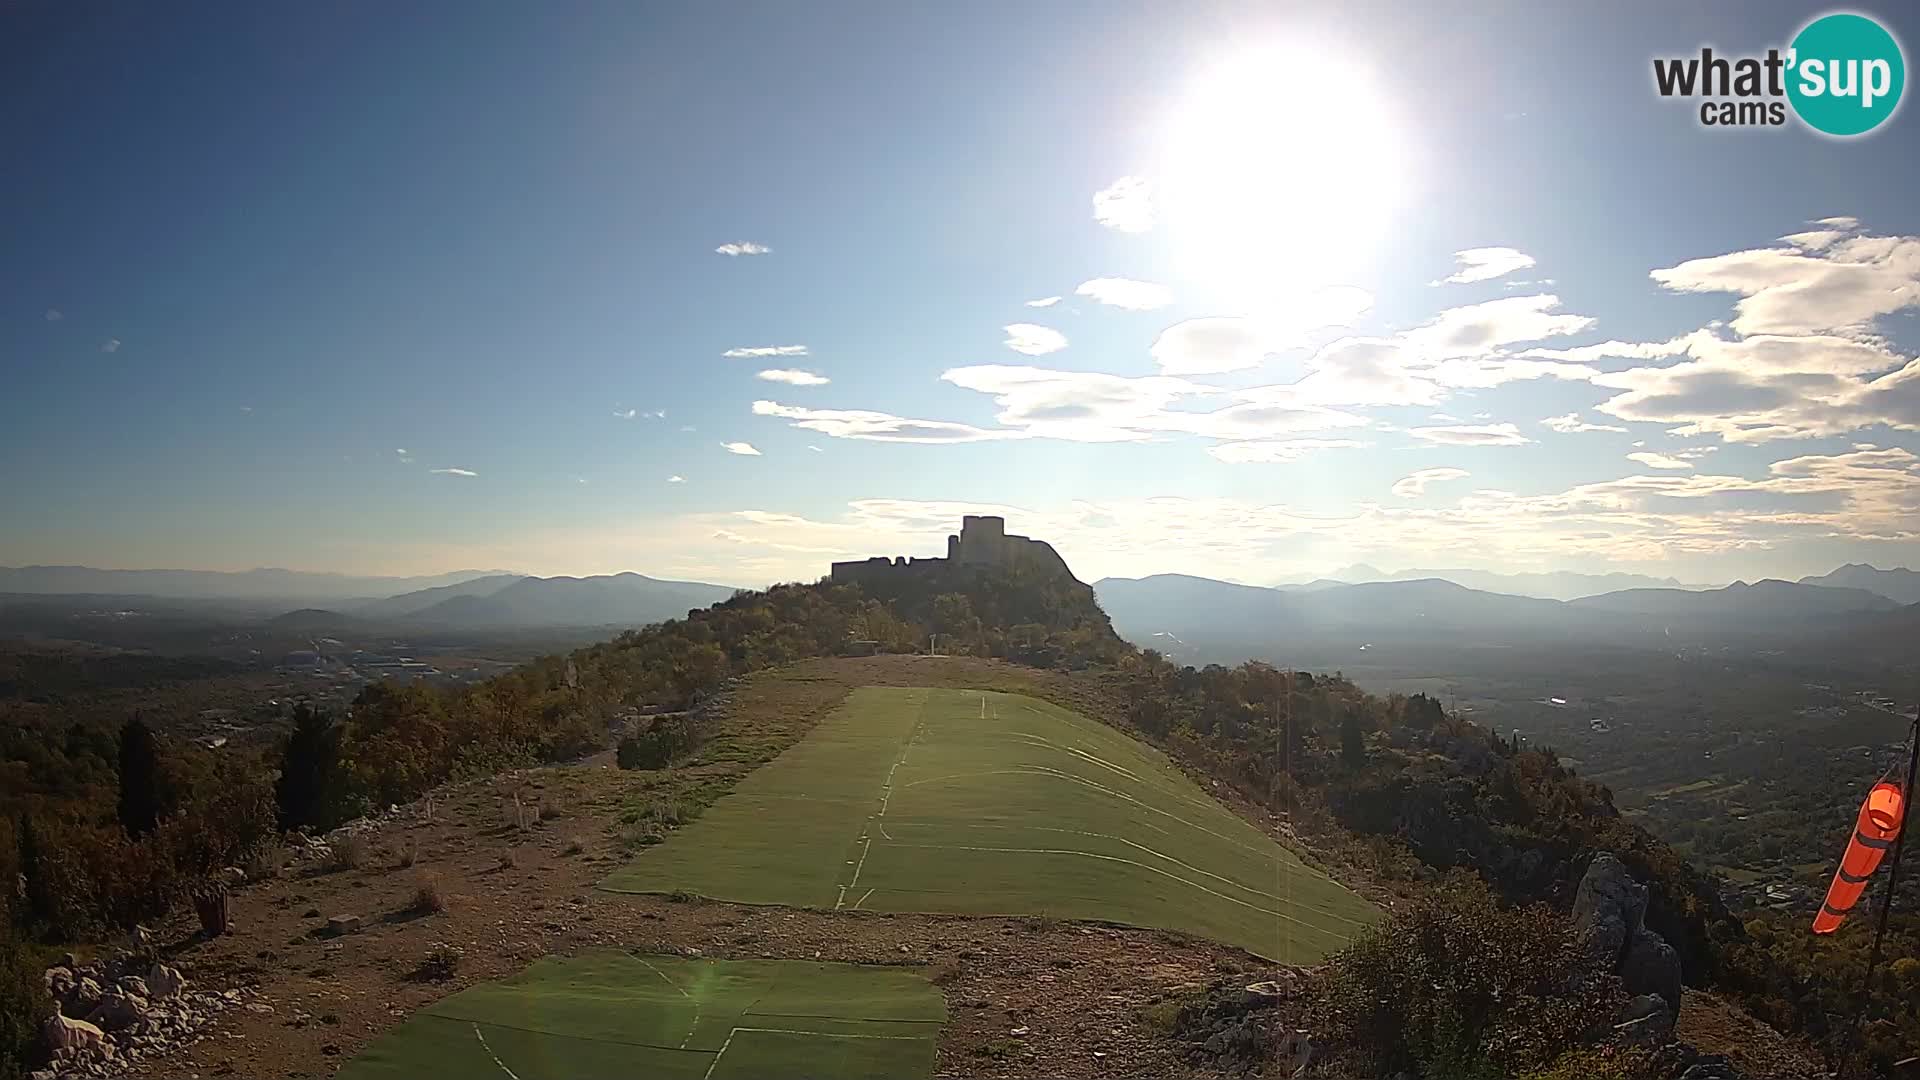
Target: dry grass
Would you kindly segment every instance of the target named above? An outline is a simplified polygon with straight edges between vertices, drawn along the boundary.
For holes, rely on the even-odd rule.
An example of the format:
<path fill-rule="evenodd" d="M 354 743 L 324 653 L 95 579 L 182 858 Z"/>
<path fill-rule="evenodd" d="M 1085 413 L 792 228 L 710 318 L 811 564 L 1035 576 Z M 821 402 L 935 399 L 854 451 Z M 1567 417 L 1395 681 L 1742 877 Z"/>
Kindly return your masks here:
<path fill-rule="evenodd" d="M 357 869 L 366 863 L 369 853 L 369 846 L 364 838 L 357 836 L 347 836 L 330 844 L 329 866 L 332 870 L 341 871 Z"/>
<path fill-rule="evenodd" d="M 439 878 L 432 874 L 426 874 L 417 886 L 408 909 L 412 913 L 424 915 L 443 913 L 446 908 L 446 902 L 440 886 Z"/>

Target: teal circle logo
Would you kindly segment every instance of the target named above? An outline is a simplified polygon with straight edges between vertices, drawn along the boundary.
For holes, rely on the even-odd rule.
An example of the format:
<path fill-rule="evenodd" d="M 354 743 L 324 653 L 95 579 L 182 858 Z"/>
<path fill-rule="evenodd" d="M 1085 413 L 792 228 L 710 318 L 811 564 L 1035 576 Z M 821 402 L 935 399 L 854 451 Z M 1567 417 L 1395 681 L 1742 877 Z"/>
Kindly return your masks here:
<path fill-rule="evenodd" d="M 1853 13 L 1836 13 L 1820 17 L 1803 28 L 1791 43 L 1787 92 L 1794 111 L 1812 128 L 1829 136 L 1848 137 L 1869 133 L 1890 118 L 1898 107 L 1904 87 L 1904 59 L 1899 44 L 1889 32 L 1873 19 Z"/>

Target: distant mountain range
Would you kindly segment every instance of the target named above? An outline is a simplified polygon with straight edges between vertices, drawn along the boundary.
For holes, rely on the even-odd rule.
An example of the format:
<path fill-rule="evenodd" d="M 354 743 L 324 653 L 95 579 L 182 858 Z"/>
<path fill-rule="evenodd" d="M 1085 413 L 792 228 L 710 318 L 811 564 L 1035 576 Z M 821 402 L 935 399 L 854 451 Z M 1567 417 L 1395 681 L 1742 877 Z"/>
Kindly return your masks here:
<path fill-rule="evenodd" d="M 656 579 L 631 572 L 586 578 L 501 576 L 393 597 L 372 606 L 381 618 L 396 618 L 414 624 L 485 628 L 622 625 L 637 626 L 685 616 L 690 609 L 704 608 L 730 597 L 736 590 L 730 586 Z M 363 607 L 353 613 L 361 618 L 376 617 Z"/>
<path fill-rule="evenodd" d="M 86 594 L 232 600 L 306 600 L 325 601 L 385 597 L 436 587 L 455 586 L 474 579 L 502 575 L 504 571 L 467 570 L 427 576 L 411 577 L 357 576 L 266 568 L 239 572 L 165 569 L 139 570 L 100 569 L 81 566 L 0 567 L 0 593 L 37 594 Z"/>
<path fill-rule="evenodd" d="M 1566 600 L 1608 592 L 1636 588 L 1704 589 L 1709 587 L 1685 585 L 1675 579 L 1624 573 L 1590 574 L 1571 572 L 1528 572 L 1508 574 L 1466 569 L 1413 569 L 1387 573 L 1365 564 L 1355 564 L 1323 578 L 1301 584 L 1280 587 L 1316 589 L 1335 584 L 1359 584 L 1377 582 L 1440 579 L 1481 591 L 1536 598 Z"/>
<path fill-rule="evenodd" d="M 1447 580 L 1376 581 L 1355 584 L 1321 581 L 1300 586 L 1263 588 L 1182 575 L 1160 575 L 1140 579 L 1106 578 L 1093 584 L 1098 598 L 1122 636 L 1147 646 L 1171 641 L 1210 658 L 1279 649 L 1351 656 L 1385 645 L 1456 648 L 1529 646 L 1578 642 L 1667 647 L 1690 642 L 1780 639 L 1830 632 L 1851 633 L 1904 609 L 1896 600 L 1865 590 L 1769 580 L 1717 589 L 1634 588 L 1568 600 L 1525 597 L 1472 589 Z"/>
<path fill-rule="evenodd" d="M 1828 574 L 1800 579 L 1800 583 L 1805 584 L 1863 589 L 1880 594 L 1903 604 L 1920 603 L 1920 572 L 1905 568 L 1881 570 L 1867 564 L 1847 564 Z"/>

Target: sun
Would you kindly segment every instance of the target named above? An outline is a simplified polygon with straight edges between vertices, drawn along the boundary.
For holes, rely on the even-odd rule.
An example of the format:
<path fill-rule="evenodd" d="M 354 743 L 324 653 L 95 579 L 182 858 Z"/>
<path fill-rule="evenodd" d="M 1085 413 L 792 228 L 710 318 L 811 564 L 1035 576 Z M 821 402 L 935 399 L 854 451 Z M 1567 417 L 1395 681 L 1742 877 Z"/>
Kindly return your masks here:
<path fill-rule="evenodd" d="M 1269 306 L 1315 286 L 1338 283 L 1372 261 L 1404 185 L 1403 143 L 1396 118 L 1365 65 L 1352 58 L 1302 44 L 1249 49 L 1223 59 L 1202 72 L 1170 112 L 1163 137 L 1157 196 L 1181 272 L 1231 303 Z"/>

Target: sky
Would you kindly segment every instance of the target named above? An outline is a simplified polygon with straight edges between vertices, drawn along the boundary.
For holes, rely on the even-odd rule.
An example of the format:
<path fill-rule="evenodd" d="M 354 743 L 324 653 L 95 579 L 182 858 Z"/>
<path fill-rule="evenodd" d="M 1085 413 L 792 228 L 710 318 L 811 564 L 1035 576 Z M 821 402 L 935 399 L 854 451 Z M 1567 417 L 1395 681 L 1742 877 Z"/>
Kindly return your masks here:
<path fill-rule="evenodd" d="M 1308 578 L 1346 566 L 1644 572 L 1703 584 L 1822 573 L 1844 562 L 1920 566 L 1920 118 L 1909 103 L 1871 135 L 1836 141 L 1802 127 L 1704 128 L 1696 104 L 1655 93 L 1652 58 L 1765 52 L 1828 8 L 1806 4 L 1318 5 L 1099 2 L 590 4 L 412 3 L 120 5 L 30 1 L 0 8 L 0 562 L 398 574 L 498 568 L 538 574 L 640 573 L 745 585 L 818 578 L 832 559 L 940 552 L 962 513 L 1002 513 L 1011 531 L 1051 540 L 1082 579 L 1179 571 L 1259 584 Z M 1909 49 L 1920 33 L 1911 9 L 1866 5 Z"/>

